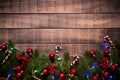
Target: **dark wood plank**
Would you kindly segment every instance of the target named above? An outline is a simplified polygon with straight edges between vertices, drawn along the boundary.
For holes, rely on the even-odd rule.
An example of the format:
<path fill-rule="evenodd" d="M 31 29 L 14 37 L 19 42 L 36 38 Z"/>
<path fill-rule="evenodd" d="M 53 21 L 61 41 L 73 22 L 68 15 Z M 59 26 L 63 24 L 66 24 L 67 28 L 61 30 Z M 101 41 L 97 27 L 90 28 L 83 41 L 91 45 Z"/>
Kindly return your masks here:
<path fill-rule="evenodd" d="M 102 49 L 102 44 L 60 44 L 63 50 L 61 51 L 60 55 L 63 55 L 64 52 L 69 52 L 71 55 L 76 54 L 83 55 L 81 54 L 85 53 L 86 50 L 91 50 L 92 49 L 96 50 L 97 49 L 101 51 Z M 17 44 L 14 46 L 22 51 L 26 51 L 27 48 L 32 48 L 33 50 L 38 49 L 39 51 L 39 55 L 45 54 L 46 55 L 47 55 L 51 52 L 55 52 L 54 46 L 57 44 Z"/>
<path fill-rule="evenodd" d="M 0 14 L 0 28 L 33 28 L 37 29 L 35 28 L 44 29 L 59 28 L 64 29 L 69 28 L 67 29 L 76 28 L 120 28 L 120 14 Z"/>
<path fill-rule="evenodd" d="M 119 33 L 120 35 L 120 29 L 116 29 L 112 28 L 110 29 L 0 29 L 0 36 L 3 36 L 0 38 L 0 42 L 1 42 L 5 41 L 9 39 L 13 40 L 15 44 L 58 44 L 56 43 L 63 44 L 101 44 L 103 41 L 103 37 L 107 35 L 109 35 L 113 41 L 114 40 L 115 40 L 120 38 Z"/>
<path fill-rule="evenodd" d="M 8 29 L 0 29 L 0 43 L 3 43 L 7 41 L 8 39 Z"/>
<path fill-rule="evenodd" d="M 120 13 L 120 5 L 119 7 L 120 1 L 118 0 L 18 0 L 14 1 L 4 0 L 0 0 L 0 13 Z"/>

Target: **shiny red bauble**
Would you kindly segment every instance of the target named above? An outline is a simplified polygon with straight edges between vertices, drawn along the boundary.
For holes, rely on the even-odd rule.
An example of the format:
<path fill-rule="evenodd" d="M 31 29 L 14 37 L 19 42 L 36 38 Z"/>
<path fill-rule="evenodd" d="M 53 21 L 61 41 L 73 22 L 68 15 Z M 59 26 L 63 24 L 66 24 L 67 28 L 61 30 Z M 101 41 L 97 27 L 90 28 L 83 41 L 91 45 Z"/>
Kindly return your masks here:
<path fill-rule="evenodd" d="M 49 56 L 49 57 L 50 60 L 54 60 L 55 58 L 55 54 L 54 53 L 50 53 Z"/>
<path fill-rule="evenodd" d="M 77 70 L 75 69 L 71 69 L 70 74 L 76 75 L 77 74 Z"/>
<path fill-rule="evenodd" d="M 27 55 L 31 56 L 33 52 L 34 51 L 30 48 L 28 48 L 26 52 L 27 54 Z"/>
<path fill-rule="evenodd" d="M 19 71 L 16 75 L 17 80 L 18 79 L 22 78 L 22 73 L 20 72 Z"/>
<path fill-rule="evenodd" d="M 109 77 L 109 73 L 107 71 L 103 72 L 103 74 L 104 78 L 108 78 Z"/>
<path fill-rule="evenodd" d="M 107 48 L 106 50 L 105 48 L 104 53 L 105 56 L 109 56 L 110 52 Z"/>
<path fill-rule="evenodd" d="M 98 80 L 98 76 L 92 76 L 91 80 Z"/>
<path fill-rule="evenodd" d="M 48 72 L 48 69 L 44 69 L 42 72 L 42 75 L 44 75 L 48 74 L 49 70 Z"/>
<path fill-rule="evenodd" d="M 2 45 L 0 48 L 3 50 L 1 51 L 6 51 L 7 50 L 7 46 L 6 45 Z"/>
<path fill-rule="evenodd" d="M 95 56 L 95 51 L 94 50 L 90 50 L 89 52 L 90 56 Z"/>
<path fill-rule="evenodd" d="M 65 75 L 66 74 L 63 73 L 59 74 L 59 78 L 60 80 L 64 80 L 65 79 Z"/>
<path fill-rule="evenodd" d="M 21 72 L 22 71 L 22 67 L 20 66 L 16 66 L 15 70 L 18 72 Z"/>
<path fill-rule="evenodd" d="M 114 72 L 115 71 L 117 70 L 117 65 L 113 64 L 112 64 L 110 68 L 110 70 Z"/>

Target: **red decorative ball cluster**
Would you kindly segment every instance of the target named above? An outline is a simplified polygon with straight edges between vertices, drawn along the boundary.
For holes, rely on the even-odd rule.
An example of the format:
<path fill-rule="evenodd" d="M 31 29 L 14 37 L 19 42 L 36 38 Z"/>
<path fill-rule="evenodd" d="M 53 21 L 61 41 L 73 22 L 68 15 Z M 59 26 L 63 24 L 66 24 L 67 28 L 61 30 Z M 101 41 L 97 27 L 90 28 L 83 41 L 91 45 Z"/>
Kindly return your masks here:
<path fill-rule="evenodd" d="M 94 50 L 90 50 L 89 52 L 90 56 L 95 57 L 95 51 Z"/>
<path fill-rule="evenodd" d="M 52 64 L 50 64 L 48 68 L 44 69 L 43 70 L 41 74 L 41 75 L 45 75 L 50 74 L 51 75 L 55 75 L 56 69 L 56 67 Z"/>
<path fill-rule="evenodd" d="M 102 70 L 106 71 L 105 70 L 110 67 L 110 65 L 108 61 L 108 58 L 102 58 L 100 62 L 100 68 L 101 66 Z"/>
<path fill-rule="evenodd" d="M 27 56 L 17 55 L 16 58 L 19 62 L 21 67 L 23 68 L 27 68 L 26 67 L 29 61 L 29 58 Z"/>
<path fill-rule="evenodd" d="M 56 67 L 52 64 L 50 64 L 48 68 L 49 68 L 49 73 L 52 75 L 54 75 L 56 71 Z"/>
<path fill-rule="evenodd" d="M 17 65 L 15 69 L 17 73 L 16 72 L 16 77 L 17 79 L 22 78 L 23 69 L 27 68 L 27 64 L 29 63 L 29 58 L 33 52 L 31 48 L 28 48 L 27 51 L 27 55 L 29 56 L 17 55 L 16 58 L 19 62 L 19 63 L 18 67 Z"/>

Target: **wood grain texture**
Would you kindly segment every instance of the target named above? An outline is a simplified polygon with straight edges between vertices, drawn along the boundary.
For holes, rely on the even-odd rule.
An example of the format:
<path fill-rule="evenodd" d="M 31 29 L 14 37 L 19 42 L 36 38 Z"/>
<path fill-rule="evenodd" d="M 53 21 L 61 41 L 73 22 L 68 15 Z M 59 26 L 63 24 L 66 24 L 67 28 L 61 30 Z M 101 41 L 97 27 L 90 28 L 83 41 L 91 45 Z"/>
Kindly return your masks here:
<path fill-rule="evenodd" d="M 102 50 L 102 44 L 88 44 L 90 45 L 86 44 L 60 44 L 63 50 L 61 51 L 60 55 L 63 55 L 64 52 L 69 52 L 71 55 L 76 54 L 83 55 L 81 54 L 85 53 L 86 50 L 91 50 L 92 49 L 97 50 L 95 49 Z M 47 55 L 51 52 L 55 52 L 55 45 L 57 44 L 16 44 L 15 47 L 18 48 L 23 51 L 26 51 L 27 48 L 32 48 L 33 50 L 38 49 L 39 51 L 39 55 L 45 54 L 46 55 Z"/>
<path fill-rule="evenodd" d="M 59 28 L 64 29 L 69 28 L 67 29 L 76 28 L 120 28 L 120 14 L 0 14 L 0 28 L 31 28 L 36 29 L 36 28 L 40 29 L 44 29 Z"/>
<path fill-rule="evenodd" d="M 7 0 L 0 0 L 0 13 L 115 13 L 113 12 L 119 13 L 120 11 L 120 5 L 119 7 L 120 1 L 118 0 L 15 0 L 11 1 Z"/>
<path fill-rule="evenodd" d="M 116 29 L 113 28 L 109 29 L 0 29 L 0 41 L 1 43 L 6 40 L 10 39 L 14 41 L 15 44 L 58 44 L 56 43 L 63 44 L 101 44 L 103 42 L 103 38 L 106 34 L 107 35 L 111 36 L 112 40 L 115 40 L 120 38 L 119 33 L 120 35 L 120 29 Z"/>
<path fill-rule="evenodd" d="M 120 0 L 0 0 L 0 43 L 2 43 L 7 40 L 10 39 L 14 42 L 15 46 L 16 47 L 24 51 L 29 47 L 36 49 L 36 48 L 40 50 L 40 55 L 44 53 L 49 54 L 47 53 L 54 52 L 54 48 L 55 44 L 60 43 L 63 48 L 63 52 L 67 51 L 71 54 L 76 53 L 81 55 L 83 54 L 85 50 L 95 49 L 99 49 L 102 50 L 101 47 L 103 42 L 103 38 L 106 34 L 110 36 L 112 40 L 120 39 L 120 4 Z"/>

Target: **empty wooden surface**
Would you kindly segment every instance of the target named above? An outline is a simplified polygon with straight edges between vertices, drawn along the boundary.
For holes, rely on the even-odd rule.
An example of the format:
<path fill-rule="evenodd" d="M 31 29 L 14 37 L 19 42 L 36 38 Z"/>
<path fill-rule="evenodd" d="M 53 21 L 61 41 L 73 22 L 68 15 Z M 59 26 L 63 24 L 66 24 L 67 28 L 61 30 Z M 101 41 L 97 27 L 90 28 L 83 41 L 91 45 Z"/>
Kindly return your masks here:
<path fill-rule="evenodd" d="M 120 0 L 12 0 L 14 1 L 8 0 L 0 0 L 0 43 L 2 43 L 7 40 L 10 39 L 15 43 L 15 46 L 21 50 L 25 50 L 29 47 L 33 48 L 34 49 L 39 49 L 40 53 L 40 55 L 44 53 L 48 54 L 49 53 L 54 51 L 54 47 L 56 44 L 60 44 L 63 48 L 63 52 L 67 51 L 71 53 L 71 54 L 76 53 L 81 55 L 83 54 L 85 50 L 95 49 L 99 49 L 102 50 L 103 38 L 104 36 L 109 35 L 113 41 L 119 39 L 120 39 L 120 4 L 119 6 Z"/>
<path fill-rule="evenodd" d="M 112 13 L 116 12 L 119 13 L 120 11 L 120 1 L 118 0 L 15 0 L 9 1 L 11 0 L 0 0 L 0 13 Z"/>
<path fill-rule="evenodd" d="M 59 28 L 63 29 L 68 28 L 119 28 L 120 26 L 120 15 L 118 14 L 0 14 L 0 28 L 36 28 L 40 29 L 49 28 Z"/>

